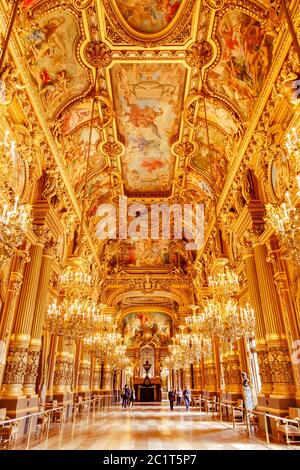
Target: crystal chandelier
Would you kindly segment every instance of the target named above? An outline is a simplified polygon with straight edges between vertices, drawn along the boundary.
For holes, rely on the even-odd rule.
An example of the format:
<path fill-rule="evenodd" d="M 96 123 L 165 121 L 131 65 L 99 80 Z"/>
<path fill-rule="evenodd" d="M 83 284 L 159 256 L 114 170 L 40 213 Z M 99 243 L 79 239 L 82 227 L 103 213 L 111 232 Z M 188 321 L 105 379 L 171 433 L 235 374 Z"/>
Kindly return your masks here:
<path fill-rule="evenodd" d="M 87 260 L 79 256 L 73 256 L 68 259 L 68 264 L 64 270 L 59 277 L 59 282 L 61 286 L 68 294 L 77 295 L 88 295 L 92 287 L 92 277 L 89 271 L 89 268 Z"/>
<path fill-rule="evenodd" d="M 109 344 L 107 336 L 105 333 L 102 333 L 96 332 L 87 337 L 83 338 L 83 345 L 85 350 L 91 355 L 98 358 L 101 361 L 103 361 L 107 353 L 109 348 Z"/>
<path fill-rule="evenodd" d="M 6 203 L 3 205 L 2 212 L 0 219 L 0 242 L 4 249 L 2 251 L 8 256 L 12 256 L 16 248 L 22 244 L 25 239 L 25 233 L 31 228 L 32 222 L 32 218 L 30 217 L 31 209 L 31 204 L 20 205 L 18 195 L 15 198 L 14 204 L 10 206 Z"/>
<path fill-rule="evenodd" d="M 223 264 L 223 268 L 222 271 L 213 276 L 208 276 L 208 284 L 210 291 L 214 298 L 218 298 L 218 299 L 222 300 L 231 296 L 235 295 L 238 291 L 239 283 L 238 275 L 226 265 L 227 260 L 219 260 L 220 264 Z"/>
<path fill-rule="evenodd" d="M 192 311 L 192 315 L 190 316 L 185 317 L 185 321 L 190 330 L 195 334 L 198 335 L 205 331 L 206 329 L 206 319 L 204 313 L 201 312 L 200 306 L 196 305 L 191 305 L 190 307 Z"/>
<path fill-rule="evenodd" d="M 210 338 L 203 335 L 199 335 L 193 334 L 191 336 L 191 352 L 193 359 L 193 361 L 199 362 L 201 358 L 211 354 L 212 350 L 212 342 Z"/>
<path fill-rule="evenodd" d="M 245 307 L 240 307 L 235 300 L 230 299 L 226 304 L 222 319 L 222 327 L 219 335 L 223 342 L 227 343 L 231 343 L 247 335 L 253 335 L 255 326 L 255 316 L 254 311 L 248 303 Z"/>
<path fill-rule="evenodd" d="M 245 307 L 241 307 L 233 296 L 237 293 L 239 284 L 238 276 L 225 264 L 226 260 L 219 260 L 219 263 L 222 267 L 222 271 L 215 276 L 209 277 L 209 288 L 213 297 L 207 301 L 203 311 L 203 317 L 201 320 L 203 325 L 202 333 L 219 338 L 224 342 L 232 344 L 239 339 L 247 335 L 252 335 L 255 327 L 255 316 L 254 311 L 248 303 Z"/>
<path fill-rule="evenodd" d="M 82 338 L 87 335 L 91 334 L 94 330 L 97 323 L 97 307 L 88 299 L 80 299 L 64 298 L 62 302 L 58 305 L 56 300 L 49 306 L 46 319 L 45 326 L 46 331 L 69 339 L 69 340 Z"/>

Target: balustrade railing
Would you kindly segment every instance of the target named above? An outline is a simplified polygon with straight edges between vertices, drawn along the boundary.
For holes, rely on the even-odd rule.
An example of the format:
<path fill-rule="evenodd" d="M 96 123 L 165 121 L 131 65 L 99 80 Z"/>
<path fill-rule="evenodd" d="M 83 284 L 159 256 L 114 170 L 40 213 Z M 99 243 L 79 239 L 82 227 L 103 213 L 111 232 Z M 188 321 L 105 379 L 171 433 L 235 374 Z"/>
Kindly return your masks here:
<path fill-rule="evenodd" d="M 120 400 L 118 393 L 113 395 L 100 395 L 90 399 L 78 401 L 72 405 L 72 412 L 70 417 L 67 416 L 67 405 L 57 406 L 32 413 L 17 418 L 0 420 L 0 450 L 10 450 L 18 448 L 29 450 L 33 446 L 43 441 L 47 444 L 50 435 L 61 432 L 66 424 L 72 425 L 72 435 L 76 434 L 76 426 L 84 422 L 89 425 L 90 419 L 94 423 L 99 415 L 115 406 L 119 404 Z M 22 428 L 27 431 L 21 436 L 19 431 Z"/>

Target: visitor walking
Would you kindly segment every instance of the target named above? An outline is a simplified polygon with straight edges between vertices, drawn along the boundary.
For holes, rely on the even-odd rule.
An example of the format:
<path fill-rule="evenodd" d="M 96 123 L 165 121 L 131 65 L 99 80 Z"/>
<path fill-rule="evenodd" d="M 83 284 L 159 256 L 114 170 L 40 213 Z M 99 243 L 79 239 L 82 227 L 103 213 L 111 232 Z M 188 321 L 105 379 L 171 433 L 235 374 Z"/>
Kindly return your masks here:
<path fill-rule="evenodd" d="M 177 400 L 176 405 L 179 406 L 181 405 L 182 397 L 182 390 L 180 389 L 178 389 L 176 393 L 176 396 Z"/>
<path fill-rule="evenodd" d="M 135 393 L 134 389 L 131 389 L 130 394 L 129 401 L 129 405 L 132 409 L 135 399 Z"/>
<path fill-rule="evenodd" d="M 191 402 L 191 393 L 188 387 L 187 386 L 183 392 L 183 396 L 186 408 L 187 413 L 189 410 L 189 409 Z"/>
<path fill-rule="evenodd" d="M 130 404 L 129 403 L 130 390 L 126 383 L 123 390 L 122 399 L 122 407 L 127 408 L 125 407 Z"/>
<path fill-rule="evenodd" d="M 174 390 L 170 390 L 168 394 L 168 396 L 170 404 L 170 409 L 173 410 L 175 398 L 175 394 Z"/>

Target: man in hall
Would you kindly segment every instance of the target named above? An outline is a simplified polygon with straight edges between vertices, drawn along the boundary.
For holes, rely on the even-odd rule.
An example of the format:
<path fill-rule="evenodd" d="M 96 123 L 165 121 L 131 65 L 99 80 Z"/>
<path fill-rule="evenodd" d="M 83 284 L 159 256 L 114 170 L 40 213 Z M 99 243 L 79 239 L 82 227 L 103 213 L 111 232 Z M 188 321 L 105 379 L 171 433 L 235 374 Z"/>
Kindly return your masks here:
<path fill-rule="evenodd" d="M 168 393 L 168 397 L 170 404 L 170 409 L 173 410 L 175 398 L 175 392 L 174 390 L 170 390 Z"/>

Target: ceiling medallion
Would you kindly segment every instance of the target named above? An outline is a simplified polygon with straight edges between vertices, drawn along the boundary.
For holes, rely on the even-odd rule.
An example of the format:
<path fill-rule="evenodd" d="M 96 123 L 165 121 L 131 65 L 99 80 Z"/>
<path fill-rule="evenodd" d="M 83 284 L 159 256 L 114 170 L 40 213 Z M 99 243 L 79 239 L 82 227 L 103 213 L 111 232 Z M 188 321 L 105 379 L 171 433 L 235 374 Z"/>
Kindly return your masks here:
<path fill-rule="evenodd" d="M 94 68 L 106 67 L 110 64 L 112 59 L 111 57 L 111 53 L 108 47 L 104 43 L 96 41 L 89 41 L 84 48 L 83 54 L 85 59 L 90 66 Z"/>
<path fill-rule="evenodd" d="M 195 67 L 200 69 L 211 61 L 213 57 L 213 49 L 210 43 L 206 40 L 202 40 L 194 43 L 186 52 L 186 61 L 190 66 Z"/>

